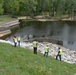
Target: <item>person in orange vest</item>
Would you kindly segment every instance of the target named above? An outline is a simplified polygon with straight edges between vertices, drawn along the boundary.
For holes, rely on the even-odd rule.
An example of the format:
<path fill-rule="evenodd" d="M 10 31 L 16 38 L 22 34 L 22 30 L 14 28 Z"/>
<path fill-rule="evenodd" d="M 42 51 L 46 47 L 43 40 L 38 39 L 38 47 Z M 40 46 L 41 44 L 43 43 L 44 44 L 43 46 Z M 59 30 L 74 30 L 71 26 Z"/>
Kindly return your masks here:
<path fill-rule="evenodd" d="M 60 62 L 61 60 L 62 50 L 59 46 L 58 50 L 58 54 L 56 56 L 56 60 L 57 60 L 59 56 Z"/>
<path fill-rule="evenodd" d="M 37 54 L 37 42 L 35 41 L 33 41 L 33 46 L 34 54 Z"/>
<path fill-rule="evenodd" d="M 16 36 L 13 37 L 14 47 L 18 46 L 17 45 L 17 40 Z"/>

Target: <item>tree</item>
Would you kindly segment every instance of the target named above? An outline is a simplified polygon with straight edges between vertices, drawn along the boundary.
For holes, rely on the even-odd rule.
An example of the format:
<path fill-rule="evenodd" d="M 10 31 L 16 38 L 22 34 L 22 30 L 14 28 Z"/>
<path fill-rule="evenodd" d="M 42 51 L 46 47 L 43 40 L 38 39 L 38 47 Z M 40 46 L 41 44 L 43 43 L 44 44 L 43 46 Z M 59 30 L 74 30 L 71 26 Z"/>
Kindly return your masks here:
<path fill-rule="evenodd" d="M 3 0 L 0 0 L 0 15 L 2 15 L 4 11 L 3 6 Z"/>
<path fill-rule="evenodd" d="M 61 16 L 62 14 L 63 16 L 64 12 L 65 8 L 64 10 L 65 5 L 65 1 L 63 0 L 57 0 L 56 3 L 56 15 L 60 16 L 59 15 Z"/>
<path fill-rule="evenodd" d="M 17 15 L 17 14 L 19 10 L 19 2 L 16 0 L 4 0 L 4 6 L 3 4 L 4 12 L 5 13 L 12 14 L 13 15 Z"/>
<path fill-rule="evenodd" d="M 19 4 L 19 8 L 18 15 L 26 15 L 26 2 L 20 1 Z"/>
<path fill-rule="evenodd" d="M 75 13 L 72 11 L 76 9 L 76 0 L 0 0 L 0 14 L 3 14 L 4 11 L 4 14 L 19 15 L 30 15 L 28 16 L 38 15 L 43 13 L 43 14 L 47 13 L 51 15 L 52 16 L 56 16 L 54 15 L 58 16 L 67 15 L 68 13 L 69 16 Z"/>
<path fill-rule="evenodd" d="M 51 15 L 53 3 L 52 4 L 52 0 L 44 0 L 43 12 L 48 12 L 49 14 L 50 15 Z"/>
<path fill-rule="evenodd" d="M 35 15 L 36 12 L 37 0 L 27 0 L 26 7 L 26 12 L 27 10 L 26 14 L 31 16 Z"/>

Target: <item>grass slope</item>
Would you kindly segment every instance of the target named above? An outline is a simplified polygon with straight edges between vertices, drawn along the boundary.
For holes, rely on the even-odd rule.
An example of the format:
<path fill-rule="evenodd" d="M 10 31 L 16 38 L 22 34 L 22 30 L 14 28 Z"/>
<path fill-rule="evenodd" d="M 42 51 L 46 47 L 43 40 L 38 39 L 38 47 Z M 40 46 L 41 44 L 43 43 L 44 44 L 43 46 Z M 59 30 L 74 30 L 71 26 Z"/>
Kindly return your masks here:
<path fill-rule="evenodd" d="M 75 75 L 76 73 L 76 65 L 69 64 L 61 61 L 61 62 L 56 60 L 51 57 L 46 58 L 42 56 L 44 55 L 40 54 L 42 53 L 38 53 L 37 55 L 34 55 L 32 50 L 22 48 L 18 47 L 16 47 L 16 48 L 11 45 L 3 43 L 0 43 L 0 75 Z"/>
<path fill-rule="evenodd" d="M 8 21 L 8 20 L 12 19 L 10 15 L 2 15 L 4 16 L 0 16 L 0 22 Z"/>

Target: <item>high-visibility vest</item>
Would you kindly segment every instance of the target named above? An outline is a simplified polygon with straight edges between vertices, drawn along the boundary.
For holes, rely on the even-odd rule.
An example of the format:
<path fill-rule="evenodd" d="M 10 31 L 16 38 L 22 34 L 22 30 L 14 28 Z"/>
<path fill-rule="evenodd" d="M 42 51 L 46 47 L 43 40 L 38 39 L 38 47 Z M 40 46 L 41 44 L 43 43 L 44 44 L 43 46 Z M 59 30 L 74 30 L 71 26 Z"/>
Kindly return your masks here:
<path fill-rule="evenodd" d="M 14 42 L 17 42 L 17 38 L 13 38 Z"/>
<path fill-rule="evenodd" d="M 47 46 L 44 48 L 45 52 L 49 52 L 48 51 L 49 48 Z"/>
<path fill-rule="evenodd" d="M 17 37 L 17 40 L 20 41 L 20 37 Z"/>
<path fill-rule="evenodd" d="M 33 43 L 33 47 L 37 47 L 37 42 L 35 40 Z"/>
<path fill-rule="evenodd" d="M 62 49 L 59 50 L 59 55 L 62 55 Z"/>

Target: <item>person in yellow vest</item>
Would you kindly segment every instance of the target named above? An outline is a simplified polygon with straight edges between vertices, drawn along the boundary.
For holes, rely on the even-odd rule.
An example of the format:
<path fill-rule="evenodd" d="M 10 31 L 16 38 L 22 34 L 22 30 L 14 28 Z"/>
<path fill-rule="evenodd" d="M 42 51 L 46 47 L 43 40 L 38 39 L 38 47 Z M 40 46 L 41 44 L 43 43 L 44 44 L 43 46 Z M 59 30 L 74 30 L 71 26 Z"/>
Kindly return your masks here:
<path fill-rule="evenodd" d="M 13 37 L 14 47 L 18 46 L 17 45 L 17 40 L 16 36 Z"/>
<path fill-rule="evenodd" d="M 58 50 L 58 54 L 56 56 L 56 60 L 57 60 L 59 56 L 60 62 L 61 60 L 62 50 L 59 46 Z"/>
<path fill-rule="evenodd" d="M 49 48 L 47 44 L 44 49 L 44 57 L 48 57 Z"/>
<path fill-rule="evenodd" d="M 33 46 L 34 54 L 37 54 L 37 41 L 33 41 Z"/>
<path fill-rule="evenodd" d="M 18 45 L 19 47 L 20 45 L 20 36 L 17 37 Z"/>

